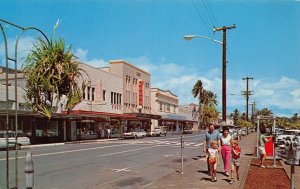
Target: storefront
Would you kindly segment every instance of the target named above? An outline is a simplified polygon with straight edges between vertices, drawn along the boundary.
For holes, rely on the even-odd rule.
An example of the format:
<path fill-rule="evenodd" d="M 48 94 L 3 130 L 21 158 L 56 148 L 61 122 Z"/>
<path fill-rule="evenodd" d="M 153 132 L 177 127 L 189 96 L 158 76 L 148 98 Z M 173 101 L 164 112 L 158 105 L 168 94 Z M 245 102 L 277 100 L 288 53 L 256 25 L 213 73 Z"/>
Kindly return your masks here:
<path fill-rule="evenodd" d="M 130 113 L 126 115 L 130 115 L 135 117 L 134 118 L 133 120 L 128 120 L 127 123 L 127 130 L 124 131 L 128 132 L 126 131 L 131 131 L 137 129 L 143 129 L 147 132 L 149 132 L 151 131 L 151 127 L 152 123 L 151 120 L 154 119 L 158 120 L 162 118 L 161 117 L 160 115 L 149 114 L 143 113 Z"/>
<path fill-rule="evenodd" d="M 76 110 L 68 113 L 69 117 L 77 120 L 70 120 L 67 126 L 68 130 L 67 135 L 68 133 L 67 139 L 68 137 L 71 141 L 78 140 L 99 139 L 110 138 L 117 138 L 121 137 L 126 127 L 128 120 L 137 119 L 132 115 L 122 114 L 118 114 L 103 112 L 96 112 L 90 111 Z"/>

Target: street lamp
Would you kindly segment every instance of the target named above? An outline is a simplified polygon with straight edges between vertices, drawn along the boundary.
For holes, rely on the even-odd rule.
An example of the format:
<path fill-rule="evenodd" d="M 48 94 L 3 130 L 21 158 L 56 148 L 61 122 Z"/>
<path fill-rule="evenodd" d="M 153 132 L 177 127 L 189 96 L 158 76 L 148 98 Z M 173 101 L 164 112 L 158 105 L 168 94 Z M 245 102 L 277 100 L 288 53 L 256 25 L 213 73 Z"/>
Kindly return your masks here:
<path fill-rule="evenodd" d="M 226 52 L 224 55 L 224 50 L 223 51 L 223 60 L 222 83 L 222 122 L 226 124 Z M 184 38 L 186 40 L 190 40 L 194 38 L 204 38 L 217 43 L 222 45 L 223 46 L 223 50 L 225 48 L 226 50 L 226 45 L 224 46 L 224 43 L 220 41 L 216 40 L 206 36 L 198 35 L 185 35 Z M 224 57 L 225 54 L 225 59 Z"/>
<path fill-rule="evenodd" d="M 17 78 L 18 70 L 17 72 L 18 58 L 18 47 L 19 41 L 21 37 L 26 31 L 30 30 L 34 30 L 40 33 L 46 39 L 49 44 L 50 42 L 49 40 L 43 31 L 35 27 L 22 27 L 11 22 L 9 22 L 0 18 L 0 32 L 1 32 L 4 39 L 5 60 L 6 66 L 6 70 L 8 70 L 8 62 L 11 61 L 15 63 L 15 99 L 15 130 L 17 134 L 18 128 L 18 107 L 17 105 L 18 101 L 17 89 L 18 85 L 17 82 Z M 8 48 L 8 44 L 6 35 L 6 31 L 2 25 L 4 23 L 14 27 L 22 31 L 20 33 L 17 37 L 15 43 L 15 54 L 14 58 L 10 57 L 9 58 Z M 6 71 L 6 127 L 6 132 L 8 132 L 9 128 L 9 109 L 8 102 L 9 104 L 8 83 L 8 71 Z M 6 150 L 6 187 L 9 188 L 9 155 L 8 146 L 9 140 L 8 142 L 8 137 L 6 134 L 6 145 L 7 143 Z M 16 187 L 14 188 L 18 188 L 18 150 L 16 147 L 15 154 L 15 177 Z M 18 136 L 16 134 L 15 138 L 17 144 L 18 141 Z"/>
<path fill-rule="evenodd" d="M 193 39 L 194 38 L 204 38 L 212 41 L 223 45 L 223 42 L 216 40 L 206 36 L 198 35 L 186 35 L 185 34 L 184 39 L 188 41 L 189 40 Z"/>
<path fill-rule="evenodd" d="M 184 38 L 186 40 L 190 40 L 194 38 L 204 38 L 212 41 L 222 45 L 223 48 L 222 53 L 222 120 L 223 124 L 225 122 L 226 124 L 226 61 L 226 31 L 229 29 L 233 29 L 237 27 L 235 25 L 227 27 L 225 26 L 224 26 L 220 28 L 214 28 L 214 32 L 217 31 L 222 31 L 223 33 L 223 40 L 222 42 L 208 37 L 207 36 L 197 35 L 185 35 Z"/>

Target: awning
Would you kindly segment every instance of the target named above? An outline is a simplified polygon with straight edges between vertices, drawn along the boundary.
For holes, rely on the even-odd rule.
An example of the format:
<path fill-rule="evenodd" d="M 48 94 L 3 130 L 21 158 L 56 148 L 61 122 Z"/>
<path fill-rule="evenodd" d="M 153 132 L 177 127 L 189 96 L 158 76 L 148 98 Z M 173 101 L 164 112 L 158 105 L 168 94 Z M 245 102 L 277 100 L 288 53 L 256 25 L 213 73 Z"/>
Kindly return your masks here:
<path fill-rule="evenodd" d="M 159 115 L 150 114 L 142 113 L 128 113 L 127 115 L 135 116 L 136 118 L 141 119 L 161 119 L 161 116 Z"/>
<path fill-rule="evenodd" d="M 101 118 L 106 119 L 108 120 L 112 118 L 117 119 L 126 119 L 135 118 L 134 116 L 126 114 L 120 114 L 105 112 L 86 111 L 83 110 L 74 110 L 67 113 L 68 112 L 62 112 L 63 114 L 71 116 L 78 116 L 88 118 Z"/>

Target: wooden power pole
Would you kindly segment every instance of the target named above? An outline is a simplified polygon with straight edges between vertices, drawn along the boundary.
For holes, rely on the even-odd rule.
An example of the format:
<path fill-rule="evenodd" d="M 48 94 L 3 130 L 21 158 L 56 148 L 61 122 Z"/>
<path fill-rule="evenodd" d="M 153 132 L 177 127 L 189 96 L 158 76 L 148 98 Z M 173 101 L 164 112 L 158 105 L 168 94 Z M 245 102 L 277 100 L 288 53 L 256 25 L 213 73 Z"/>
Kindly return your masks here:
<path fill-rule="evenodd" d="M 245 77 L 247 78 L 243 78 L 241 79 L 246 80 L 246 91 L 242 91 L 242 93 L 246 98 L 246 121 L 248 121 L 248 108 L 249 102 L 248 104 L 249 98 L 249 96 L 252 95 L 252 91 L 249 91 L 249 82 L 250 78 L 252 80 L 254 79 L 251 77 Z"/>
<path fill-rule="evenodd" d="M 224 26 L 220 28 L 216 28 L 214 27 L 213 31 L 222 31 L 223 33 L 223 43 L 222 41 L 223 49 L 222 66 L 222 121 L 226 123 L 226 34 L 227 30 L 236 28 L 236 26 L 234 25 L 232 26 Z"/>

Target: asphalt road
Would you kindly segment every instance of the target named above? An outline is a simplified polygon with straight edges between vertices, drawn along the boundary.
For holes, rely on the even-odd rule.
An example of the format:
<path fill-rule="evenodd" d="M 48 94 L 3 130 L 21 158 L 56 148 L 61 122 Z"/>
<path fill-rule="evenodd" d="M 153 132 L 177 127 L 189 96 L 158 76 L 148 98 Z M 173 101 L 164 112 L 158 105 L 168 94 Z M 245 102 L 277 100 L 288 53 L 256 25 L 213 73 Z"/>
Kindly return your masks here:
<path fill-rule="evenodd" d="M 142 188 L 150 185 L 158 179 L 166 175 L 176 171 L 181 172 L 181 160 L 180 135 L 169 135 L 160 137 L 149 137 L 142 139 L 132 139 L 104 142 L 100 142 L 77 144 L 72 144 L 53 146 L 47 146 L 25 149 L 19 151 L 18 166 L 19 177 L 18 188 L 26 188 L 24 178 L 24 164 L 27 150 L 31 150 L 33 156 L 34 166 L 34 188 L 41 189 L 72 189 L 109 188 Z M 184 152 L 184 166 L 195 160 L 199 156 L 203 156 L 202 147 L 200 147 L 203 141 L 203 134 L 188 134 L 184 136 L 185 145 Z M 5 188 L 6 178 L 6 151 L 0 151 L 0 188 Z M 10 150 L 10 188 L 15 187 L 15 150 Z"/>

